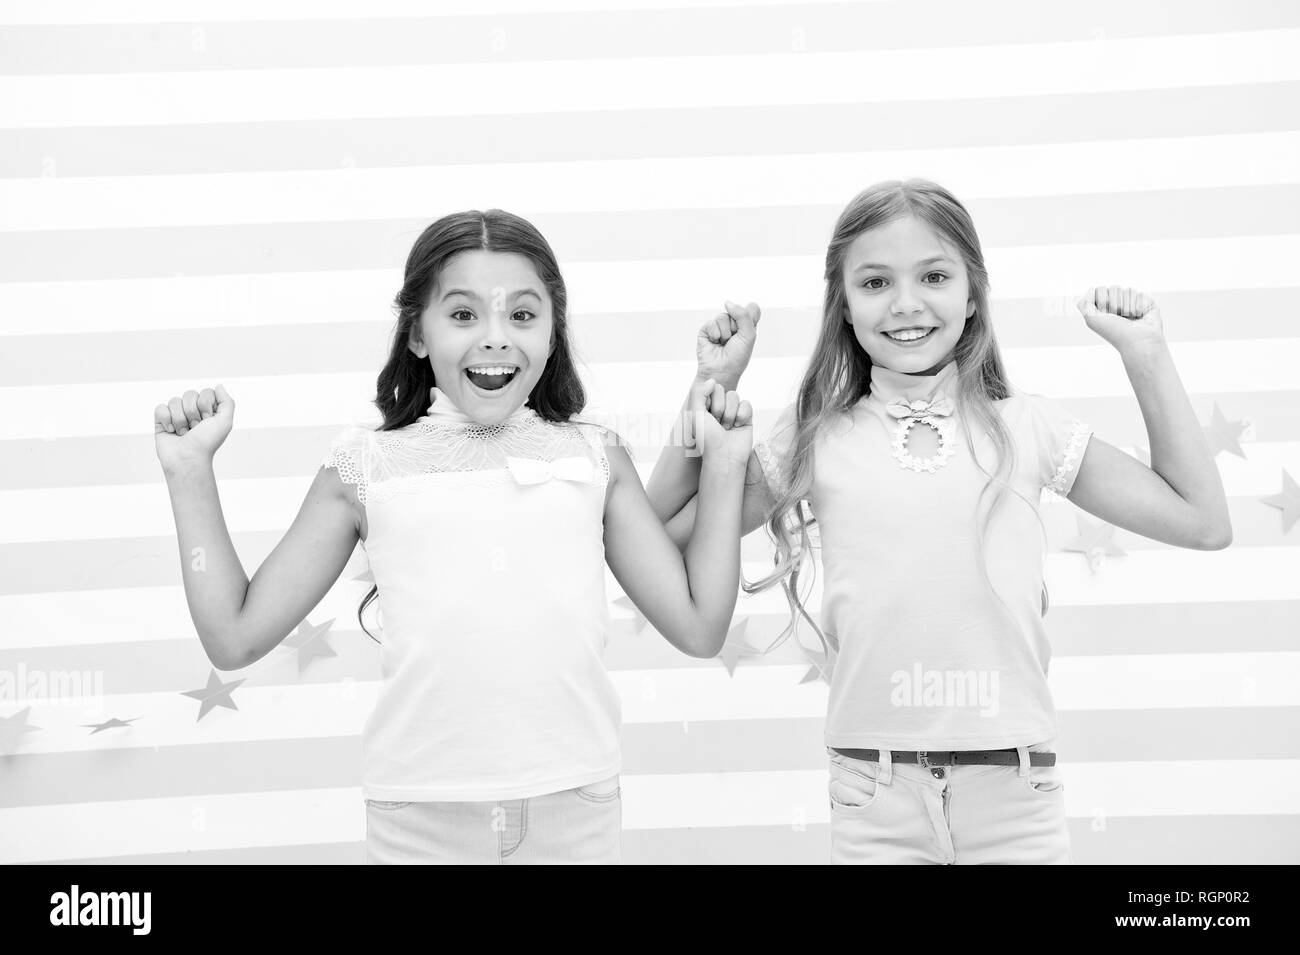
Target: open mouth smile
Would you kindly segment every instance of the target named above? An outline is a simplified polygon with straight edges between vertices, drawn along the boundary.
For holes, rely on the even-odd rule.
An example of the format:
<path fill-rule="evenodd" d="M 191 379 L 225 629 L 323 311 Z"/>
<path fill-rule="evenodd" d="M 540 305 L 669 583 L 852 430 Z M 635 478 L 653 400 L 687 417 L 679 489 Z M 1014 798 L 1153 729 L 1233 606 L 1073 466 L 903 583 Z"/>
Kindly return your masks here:
<path fill-rule="evenodd" d="M 519 370 L 518 366 L 511 364 L 497 364 L 495 365 L 478 365 L 467 368 L 464 373 L 471 384 L 480 390 L 489 392 L 498 391 L 502 389 L 511 382 Z"/>
<path fill-rule="evenodd" d="M 890 341 L 900 345 L 916 345 L 928 339 L 938 329 L 934 327 L 917 327 L 912 327 L 882 332 Z"/>

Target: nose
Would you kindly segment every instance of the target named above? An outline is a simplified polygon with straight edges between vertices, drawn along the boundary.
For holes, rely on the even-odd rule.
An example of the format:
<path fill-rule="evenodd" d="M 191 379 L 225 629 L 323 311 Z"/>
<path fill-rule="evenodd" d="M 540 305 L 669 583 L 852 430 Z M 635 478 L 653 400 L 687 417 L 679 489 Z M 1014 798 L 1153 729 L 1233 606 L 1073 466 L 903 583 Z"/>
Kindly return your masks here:
<path fill-rule="evenodd" d="M 896 294 L 891 305 L 891 312 L 896 315 L 901 315 L 907 313 L 915 313 L 921 311 L 924 306 L 909 283 L 905 282 L 900 282 L 895 286 Z"/>
<path fill-rule="evenodd" d="M 483 334 L 479 346 L 482 350 L 497 353 L 508 351 L 512 346 L 509 336 L 506 317 L 499 311 L 492 310 L 483 325 Z"/>

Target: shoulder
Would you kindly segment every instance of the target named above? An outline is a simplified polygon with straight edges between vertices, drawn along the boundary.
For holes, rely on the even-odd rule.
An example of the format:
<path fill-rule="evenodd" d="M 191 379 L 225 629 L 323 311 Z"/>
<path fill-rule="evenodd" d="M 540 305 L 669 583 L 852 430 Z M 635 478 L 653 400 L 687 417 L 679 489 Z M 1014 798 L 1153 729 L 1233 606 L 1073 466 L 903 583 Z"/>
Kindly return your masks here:
<path fill-rule="evenodd" d="M 354 424 L 347 424 L 332 435 L 327 448 L 321 459 L 315 484 L 357 504 L 364 502 L 366 488 L 373 479 L 373 469 L 381 434 L 372 427 Z"/>
<path fill-rule="evenodd" d="M 1076 420 L 1074 415 L 1059 401 L 1042 395 L 1022 392 L 1015 392 L 1007 398 L 993 403 L 1009 426 L 1024 428 L 1034 432 L 1055 430 L 1063 426 L 1071 426 Z"/>
<path fill-rule="evenodd" d="M 604 471 L 607 483 L 611 487 L 618 485 L 630 479 L 639 481 L 639 475 L 627 446 L 621 435 L 611 427 L 595 421 L 572 421 L 569 425 L 581 433 L 598 459 Z"/>
<path fill-rule="evenodd" d="M 357 452 L 374 442 L 380 434 L 376 429 L 352 423 L 345 425 L 334 432 L 329 441 L 328 448 L 321 465 L 329 466 L 340 457 Z"/>
<path fill-rule="evenodd" d="M 571 429 L 579 433 L 590 442 L 601 447 L 621 447 L 623 443 L 622 438 L 610 427 L 597 421 L 586 419 L 572 419 L 568 422 L 562 423 L 553 423 L 554 427 Z"/>

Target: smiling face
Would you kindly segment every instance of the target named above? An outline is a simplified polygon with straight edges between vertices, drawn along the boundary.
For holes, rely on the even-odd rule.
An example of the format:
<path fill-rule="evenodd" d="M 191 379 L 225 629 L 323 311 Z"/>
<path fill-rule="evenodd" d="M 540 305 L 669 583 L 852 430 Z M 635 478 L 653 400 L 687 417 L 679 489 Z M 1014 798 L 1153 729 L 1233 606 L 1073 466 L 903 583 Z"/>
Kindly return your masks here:
<path fill-rule="evenodd" d="M 924 221 L 909 215 L 861 233 L 847 248 L 842 271 L 850 322 L 858 342 L 874 363 L 904 374 L 933 374 L 950 361 L 966 324 L 975 309 L 965 265 L 958 252 Z"/>
<path fill-rule="evenodd" d="M 458 408 L 480 425 L 498 424 L 523 405 L 540 379 L 552 349 L 553 316 L 550 297 L 531 260 L 522 254 L 475 250 L 455 254 L 443 267 L 420 321 L 418 341 L 414 335 L 407 346 L 420 358 L 429 358 L 437 385 Z"/>

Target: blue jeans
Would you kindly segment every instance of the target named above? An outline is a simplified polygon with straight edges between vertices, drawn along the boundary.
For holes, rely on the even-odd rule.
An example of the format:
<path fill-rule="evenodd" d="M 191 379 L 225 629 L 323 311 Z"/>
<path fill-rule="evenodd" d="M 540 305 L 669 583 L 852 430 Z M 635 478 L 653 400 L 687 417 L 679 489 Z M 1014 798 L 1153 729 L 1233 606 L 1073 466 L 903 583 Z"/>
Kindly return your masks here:
<path fill-rule="evenodd" d="M 860 760 L 830 751 L 831 854 L 833 864 L 1067 864 L 1071 863 L 1062 778 L 1058 767 L 1034 767 L 1028 764 L 1028 748 L 1021 748 L 1021 766 L 965 765 L 942 767 L 942 779 L 919 765 Z"/>
<path fill-rule="evenodd" d="M 621 860 L 621 794 L 617 775 L 607 780 L 585 786 L 529 798 L 494 802 L 394 802 L 366 799 L 366 861 L 370 864 L 619 864 Z"/>

